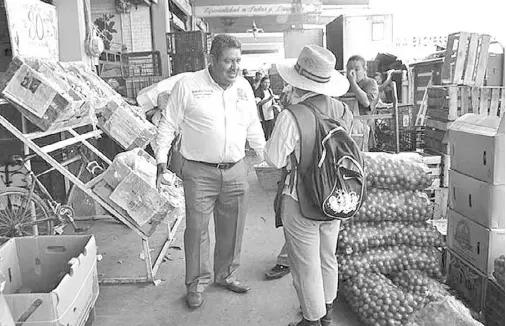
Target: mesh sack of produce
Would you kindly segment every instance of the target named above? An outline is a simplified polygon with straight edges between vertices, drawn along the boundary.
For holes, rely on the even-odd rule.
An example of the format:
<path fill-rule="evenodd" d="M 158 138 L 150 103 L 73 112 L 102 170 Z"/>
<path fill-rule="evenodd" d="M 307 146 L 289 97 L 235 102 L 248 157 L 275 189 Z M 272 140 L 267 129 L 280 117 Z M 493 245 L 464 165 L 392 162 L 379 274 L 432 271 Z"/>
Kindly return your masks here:
<path fill-rule="evenodd" d="M 402 246 L 381 247 L 362 252 L 354 253 L 350 255 L 338 255 L 339 269 L 339 278 L 346 279 L 357 276 L 362 273 L 372 272 L 384 274 L 391 274 L 405 270 L 416 269 L 425 271 L 431 276 L 438 278 L 442 277 L 441 270 L 441 254 L 436 248 L 430 247 L 413 247 L 401 245 Z"/>
<path fill-rule="evenodd" d="M 378 153 L 369 152 L 364 154 L 364 162 L 365 172 L 367 176 L 367 186 L 377 188 L 397 190 L 403 189 L 408 190 L 422 190 L 431 186 L 435 177 L 427 166 L 421 160 L 420 155 L 416 154 L 408 155 L 400 154 Z"/>
<path fill-rule="evenodd" d="M 401 221 L 408 221 L 412 222 L 419 221 L 426 221 L 431 218 L 433 211 L 433 205 L 430 201 L 426 193 L 419 191 L 407 191 L 370 188 L 369 187 L 367 197 L 362 206 L 350 223 L 361 222 Z"/>
<path fill-rule="evenodd" d="M 389 276 L 393 283 L 404 291 L 413 294 L 417 299 L 422 298 L 420 306 L 416 308 L 406 324 L 410 326 L 434 326 L 465 325 L 469 326 L 482 324 L 473 319 L 471 311 L 461 302 L 454 297 L 448 290 L 449 286 L 431 277 L 422 271 L 416 270 L 406 270 Z"/>
<path fill-rule="evenodd" d="M 409 318 L 405 326 L 451 326 L 455 325 L 462 326 L 482 326 L 484 325 L 473 318 L 470 310 L 461 302 L 453 296 L 449 295 L 445 297 L 435 301 L 430 302 L 421 309 L 417 309 Z"/>
<path fill-rule="evenodd" d="M 408 321 L 410 317 L 423 303 L 423 297 L 413 294 L 404 291 L 393 283 L 390 279 L 383 275 L 375 273 L 363 273 L 345 281 L 342 286 L 344 297 L 352 309 L 358 316 L 362 325 L 369 325 L 373 326 L 380 325 L 387 325 L 391 326 L 396 325 L 405 325 Z"/>
<path fill-rule="evenodd" d="M 436 227 L 425 222 L 416 222 L 412 223 L 404 222 L 382 221 L 384 222 L 359 222 L 350 224 L 339 232 L 338 247 L 339 254 L 351 254 L 355 252 L 359 252 L 374 248 L 386 246 L 404 245 L 422 247 L 443 247 L 445 243 L 443 235 L 438 231 Z"/>
<path fill-rule="evenodd" d="M 440 300 L 451 294 L 447 291 L 448 286 L 429 276 L 426 272 L 418 270 L 405 270 L 389 276 L 395 284 L 404 290 L 408 292 L 422 297 L 424 305 L 428 304 L 430 302 Z"/>

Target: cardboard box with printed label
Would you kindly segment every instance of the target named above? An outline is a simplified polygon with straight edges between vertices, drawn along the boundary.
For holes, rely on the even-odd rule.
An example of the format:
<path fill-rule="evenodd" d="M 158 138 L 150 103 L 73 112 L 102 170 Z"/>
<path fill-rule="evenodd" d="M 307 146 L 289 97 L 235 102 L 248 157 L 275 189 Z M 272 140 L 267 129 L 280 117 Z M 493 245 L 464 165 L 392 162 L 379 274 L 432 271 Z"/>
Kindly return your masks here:
<path fill-rule="evenodd" d="M 131 106 L 123 100 L 115 100 L 109 102 L 98 115 L 98 124 L 99 128 L 126 150 L 130 150 L 139 147 L 144 148 L 155 138 L 157 130 L 155 126 L 146 119 L 143 111 L 139 108 Z"/>
<path fill-rule="evenodd" d="M 479 312 L 483 310 L 485 302 L 487 287 L 487 276 L 472 266 L 462 257 L 461 257 L 452 250 L 447 250 L 447 284 L 453 289 L 455 289 L 471 308 L 477 312 Z"/>
<path fill-rule="evenodd" d="M 70 325 L 83 326 L 96 302 L 99 293 L 95 239 L 93 235 L 51 236 L 25 237 L 11 239 L 0 247 L 0 256 L 4 259 L 0 270 L 7 276 L 7 280 L 4 292 L 6 300 L 14 319 L 18 320 L 30 307 L 37 307 L 26 321 L 25 325 L 50 326 Z"/>
<path fill-rule="evenodd" d="M 42 130 L 47 131 L 65 127 L 70 127 L 85 124 L 91 121 L 89 114 L 89 103 L 80 96 L 63 80 L 59 77 L 46 65 L 39 65 L 40 71 L 38 71 L 23 61 L 19 58 L 14 58 L 9 66 L 8 79 L 1 87 L 3 96 L 8 100 L 31 122 Z"/>
<path fill-rule="evenodd" d="M 505 184 L 505 120 L 504 116 L 500 117 L 471 114 L 465 114 L 456 120 L 451 126 L 449 130 L 449 137 L 451 160 L 451 169 L 486 182 L 497 185 Z"/>
<path fill-rule="evenodd" d="M 140 148 L 123 153 L 117 155 L 112 163 L 101 177 L 105 184 L 98 183 L 92 190 L 114 207 L 119 208 L 118 212 L 126 213 L 126 216 L 130 217 L 137 226 L 141 227 L 150 221 L 154 224 L 158 224 L 172 212 L 174 208 L 165 196 L 159 193 L 156 187 L 156 163 L 153 157 Z M 106 187 L 110 192 L 105 189 Z"/>
<path fill-rule="evenodd" d="M 483 226 L 492 229 L 505 229 L 505 185 L 493 185 L 452 170 L 449 173 L 450 178 L 449 193 L 449 207 L 455 211 L 465 216 Z"/>
<path fill-rule="evenodd" d="M 470 219 L 450 209 L 448 219 L 447 243 L 450 248 L 464 258 L 471 264 L 479 270 L 487 275 L 491 275 L 494 269 L 494 259 L 505 254 L 505 229 L 491 229 L 483 227 Z"/>

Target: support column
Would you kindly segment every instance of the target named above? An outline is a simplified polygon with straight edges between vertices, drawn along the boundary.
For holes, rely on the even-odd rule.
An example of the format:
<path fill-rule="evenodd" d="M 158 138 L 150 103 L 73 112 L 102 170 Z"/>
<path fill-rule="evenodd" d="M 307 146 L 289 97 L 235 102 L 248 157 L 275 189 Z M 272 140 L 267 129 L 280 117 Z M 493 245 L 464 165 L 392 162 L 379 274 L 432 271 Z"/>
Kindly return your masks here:
<path fill-rule="evenodd" d="M 153 46 L 154 50 L 160 52 L 161 59 L 161 63 L 162 75 L 165 77 L 169 77 L 171 73 L 170 66 L 169 57 L 167 53 L 167 46 L 166 33 L 170 32 L 170 18 L 169 5 L 168 0 L 161 0 L 156 4 L 151 5 L 152 28 Z"/>
<path fill-rule="evenodd" d="M 56 6 L 58 19 L 59 47 L 60 61 L 81 61 L 87 63 L 92 67 L 92 59 L 86 54 L 85 47 L 86 30 L 84 12 L 84 1 L 86 1 L 87 5 L 88 14 L 91 15 L 91 6 L 89 0 L 54 0 L 53 3 Z"/>

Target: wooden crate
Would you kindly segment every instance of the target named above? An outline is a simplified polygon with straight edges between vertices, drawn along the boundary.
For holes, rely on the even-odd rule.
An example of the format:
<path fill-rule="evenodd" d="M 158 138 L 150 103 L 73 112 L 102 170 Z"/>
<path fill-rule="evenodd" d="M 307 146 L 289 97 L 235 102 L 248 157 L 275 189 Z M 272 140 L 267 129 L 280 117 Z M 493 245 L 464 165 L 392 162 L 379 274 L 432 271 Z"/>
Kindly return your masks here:
<path fill-rule="evenodd" d="M 434 177 L 434 181 L 429 189 L 434 189 L 439 188 L 441 183 L 440 179 L 441 171 L 441 161 L 442 157 L 439 155 L 432 154 L 428 153 L 421 153 L 422 157 L 422 161 L 427 165 L 431 172 L 429 173 Z"/>
<path fill-rule="evenodd" d="M 501 326 L 505 325 L 505 291 L 495 280 L 489 279 L 487 283 L 486 299 L 485 306 L 485 318 L 487 326 Z"/>
<path fill-rule="evenodd" d="M 447 284 L 458 292 L 460 298 L 468 304 L 470 308 L 480 313 L 484 309 L 487 287 L 487 276 L 471 265 L 464 259 L 449 248 L 447 251 L 447 262 L 446 266 L 447 270 Z"/>
<path fill-rule="evenodd" d="M 439 186 L 445 188 L 449 186 L 449 176 L 450 162 L 450 158 L 451 158 L 449 154 L 445 154 L 434 150 L 425 148 L 424 151 L 423 155 L 436 156 L 440 157 L 440 168 L 439 170 L 440 182 Z"/>
<path fill-rule="evenodd" d="M 442 121 L 455 121 L 458 117 L 468 113 L 472 113 L 484 115 L 500 116 L 504 113 L 505 103 L 505 91 L 504 87 L 481 87 L 459 86 L 451 85 L 453 86 L 432 86 L 427 89 L 428 93 L 427 108 L 427 116 Z"/>
<path fill-rule="evenodd" d="M 441 80 L 443 84 L 478 86 L 483 85 L 489 55 L 488 50 L 491 38 L 490 35 L 464 32 L 449 34 L 448 38 L 445 56 L 442 71 Z"/>
<path fill-rule="evenodd" d="M 443 63 L 443 59 L 441 57 L 440 59 L 436 59 L 418 62 L 410 65 L 409 68 L 411 72 L 410 75 L 410 83 L 409 98 L 413 100 L 415 107 L 413 111 L 413 119 L 415 120 L 424 96 L 425 91 L 427 87 L 429 81 L 432 76 L 432 85 L 441 85 L 441 72 Z"/>

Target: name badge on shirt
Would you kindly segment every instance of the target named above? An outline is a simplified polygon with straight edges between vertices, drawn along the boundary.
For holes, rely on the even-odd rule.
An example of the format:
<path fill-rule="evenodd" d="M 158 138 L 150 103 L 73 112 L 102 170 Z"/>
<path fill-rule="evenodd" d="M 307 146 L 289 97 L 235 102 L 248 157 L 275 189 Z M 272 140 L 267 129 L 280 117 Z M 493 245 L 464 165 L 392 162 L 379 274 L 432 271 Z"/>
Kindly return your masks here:
<path fill-rule="evenodd" d="M 192 93 L 195 98 L 195 99 L 199 100 L 212 98 L 211 97 L 213 93 L 212 90 L 192 90 Z"/>
<path fill-rule="evenodd" d="M 247 101 L 248 99 L 247 94 L 243 89 L 239 88 L 237 90 L 237 97 L 238 101 Z"/>

